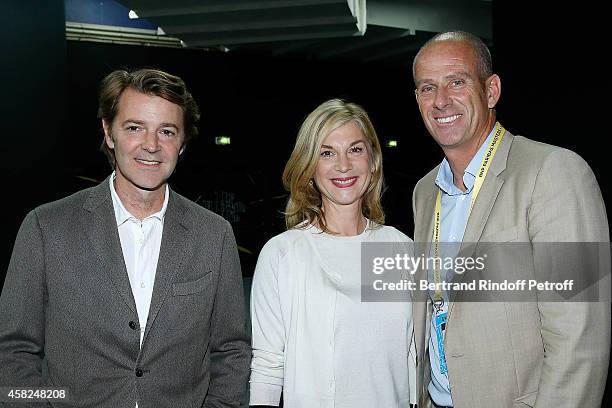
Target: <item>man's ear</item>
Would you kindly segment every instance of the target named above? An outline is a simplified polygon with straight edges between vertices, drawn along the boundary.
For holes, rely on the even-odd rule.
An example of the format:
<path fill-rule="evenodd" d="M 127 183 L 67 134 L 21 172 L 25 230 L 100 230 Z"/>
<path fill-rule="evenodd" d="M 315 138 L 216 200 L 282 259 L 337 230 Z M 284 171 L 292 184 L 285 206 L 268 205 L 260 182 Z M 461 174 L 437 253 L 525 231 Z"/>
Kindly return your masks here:
<path fill-rule="evenodd" d="M 104 119 L 102 119 L 102 125 L 104 133 L 105 142 L 107 146 L 111 149 L 114 149 L 114 141 L 112 138 L 111 129 L 111 125 Z"/>
<path fill-rule="evenodd" d="M 487 98 L 488 108 L 493 109 L 496 105 L 499 100 L 501 93 L 501 79 L 497 74 L 493 74 L 487 79 L 485 84 L 486 88 L 485 89 Z"/>

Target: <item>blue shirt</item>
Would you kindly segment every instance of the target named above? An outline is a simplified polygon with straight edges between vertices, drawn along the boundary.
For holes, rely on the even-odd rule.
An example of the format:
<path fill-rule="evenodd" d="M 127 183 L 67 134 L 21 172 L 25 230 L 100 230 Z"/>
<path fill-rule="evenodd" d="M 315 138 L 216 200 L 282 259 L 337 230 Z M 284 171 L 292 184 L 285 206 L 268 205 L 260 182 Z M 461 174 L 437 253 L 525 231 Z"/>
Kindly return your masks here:
<path fill-rule="evenodd" d="M 463 182 L 467 190 L 464 192 L 454 185 L 454 177 L 448 161 L 444 158 L 440 166 L 435 183 L 442 192 L 441 201 L 440 254 L 442 258 L 456 256 L 459 248 L 459 243 L 462 241 L 468 219 L 474 184 L 485 153 L 493 135 L 494 128 L 488 136 L 468 165 L 463 176 Z M 438 345 L 438 340 L 435 328 L 435 320 L 437 313 L 433 312 L 432 316 L 429 345 L 429 354 L 431 370 L 431 380 L 427 387 L 432 399 L 436 405 L 445 406 L 453 406 L 449 382 L 447 373 L 442 373 L 440 366 L 440 351 Z M 439 313 L 448 313 L 447 293 L 443 293 L 445 301 Z M 433 275 L 430 270 L 430 282 Z M 443 243 L 457 243 L 456 245 Z M 441 331 L 443 338 L 445 332 Z"/>

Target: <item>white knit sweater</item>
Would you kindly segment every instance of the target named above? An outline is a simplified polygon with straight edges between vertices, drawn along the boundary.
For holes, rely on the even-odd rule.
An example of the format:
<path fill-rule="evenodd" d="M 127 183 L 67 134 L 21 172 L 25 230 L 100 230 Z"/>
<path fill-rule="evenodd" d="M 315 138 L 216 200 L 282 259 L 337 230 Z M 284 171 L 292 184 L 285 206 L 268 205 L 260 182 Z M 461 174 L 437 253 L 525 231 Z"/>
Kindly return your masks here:
<path fill-rule="evenodd" d="M 394 408 L 405 407 L 416 398 L 415 381 L 416 377 L 411 302 L 378 302 L 362 303 L 360 294 L 361 282 L 361 242 L 409 242 L 409 238 L 393 227 L 383 226 L 364 230 L 362 234 L 351 237 L 340 237 L 322 233 L 314 227 L 289 230 L 271 239 L 261 251 L 255 271 L 251 295 L 251 306 L 253 337 L 253 355 L 250 385 L 250 405 L 278 405 L 282 390 L 285 408 L 333 407 L 338 408 Z"/>

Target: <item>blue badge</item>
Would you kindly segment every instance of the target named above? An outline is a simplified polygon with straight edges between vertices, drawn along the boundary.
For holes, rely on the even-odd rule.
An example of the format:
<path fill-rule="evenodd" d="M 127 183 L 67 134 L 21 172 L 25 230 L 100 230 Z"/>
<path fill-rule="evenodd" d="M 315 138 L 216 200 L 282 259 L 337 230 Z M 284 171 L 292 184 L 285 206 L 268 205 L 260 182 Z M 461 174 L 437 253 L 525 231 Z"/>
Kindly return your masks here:
<path fill-rule="evenodd" d="M 447 366 L 445 357 L 444 346 L 444 338 L 443 334 L 446 328 L 447 317 L 448 313 L 446 311 L 441 313 L 436 313 L 435 318 L 435 329 L 437 341 L 439 357 L 440 373 L 445 375 L 447 372 Z"/>

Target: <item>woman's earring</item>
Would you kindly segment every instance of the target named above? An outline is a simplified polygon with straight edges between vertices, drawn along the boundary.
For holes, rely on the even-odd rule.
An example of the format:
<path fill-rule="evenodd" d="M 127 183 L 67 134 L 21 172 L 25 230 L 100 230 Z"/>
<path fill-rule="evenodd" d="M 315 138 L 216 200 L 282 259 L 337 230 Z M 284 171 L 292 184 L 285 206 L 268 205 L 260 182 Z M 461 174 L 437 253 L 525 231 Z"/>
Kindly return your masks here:
<path fill-rule="evenodd" d="M 308 183 L 309 186 L 312 187 L 313 187 L 314 184 L 313 179 L 310 179 Z"/>

